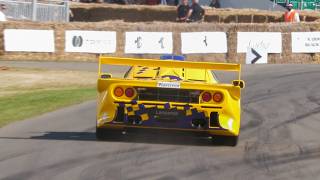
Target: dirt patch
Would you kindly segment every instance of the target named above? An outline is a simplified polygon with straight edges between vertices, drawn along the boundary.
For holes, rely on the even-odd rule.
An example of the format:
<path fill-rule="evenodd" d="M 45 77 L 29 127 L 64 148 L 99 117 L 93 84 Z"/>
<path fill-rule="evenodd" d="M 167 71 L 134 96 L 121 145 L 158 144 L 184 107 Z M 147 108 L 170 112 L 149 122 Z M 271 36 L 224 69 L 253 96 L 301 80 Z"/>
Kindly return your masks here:
<path fill-rule="evenodd" d="M 10 69 L 4 71 L 0 71 L 0 97 L 3 96 L 17 93 L 21 93 L 31 91 L 40 90 L 68 88 L 79 87 L 94 87 L 96 83 L 97 76 L 97 72 L 72 71 L 60 71 L 37 69 L 10 68 Z"/>

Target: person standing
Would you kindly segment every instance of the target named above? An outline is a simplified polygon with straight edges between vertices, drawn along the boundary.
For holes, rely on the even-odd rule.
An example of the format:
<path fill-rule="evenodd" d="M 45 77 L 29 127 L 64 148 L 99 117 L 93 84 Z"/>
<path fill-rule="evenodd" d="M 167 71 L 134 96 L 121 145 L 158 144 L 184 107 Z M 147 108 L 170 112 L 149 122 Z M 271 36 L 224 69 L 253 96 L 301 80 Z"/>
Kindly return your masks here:
<path fill-rule="evenodd" d="M 205 13 L 204 9 L 199 5 L 199 0 L 192 0 L 192 4 L 188 13 L 188 17 L 187 21 L 192 22 L 198 22 L 202 20 L 203 20 Z"/>
<path fill-rule="evenodd" d="M 4 4 L 0 4 L 0 21 L 3 21 L 1 22 L 7 21 L 6 15 L 3 13 L 6 9 L 6 5 Z"/>
<path fill-rule="evenodd" d="M 209 6 L 213 8 L 220 8 L 221 7 L 220 4 L 219 0 L 211 0 L 211 2 Z"/>
<path fill-rule="evenodd" d="M 284 17 L 284 21 L 287 22 L 291 22 L 289 23 L 296 22 L 300 22 L 300 20 L 298 12 L 295 12 L 297 11 L 293 9 L 293 5 L 292 3 L 288 3 L 286 7 L 288 11 L 286 13 L 285 11 Z"/>
<path fill-rule="evenodd" d="M 167 0 L 161 0 L 160 4 L 163 5 L 167 5 Z"/>
<path fill-rule="evenodd" d="M 188 0 L 181 0 L 181 4 L 178 6 L 177 11 L 177 21 L 181 22 L 185 22 L 187 20 L 189 9 L 190 9 L 188 4 Z"/>

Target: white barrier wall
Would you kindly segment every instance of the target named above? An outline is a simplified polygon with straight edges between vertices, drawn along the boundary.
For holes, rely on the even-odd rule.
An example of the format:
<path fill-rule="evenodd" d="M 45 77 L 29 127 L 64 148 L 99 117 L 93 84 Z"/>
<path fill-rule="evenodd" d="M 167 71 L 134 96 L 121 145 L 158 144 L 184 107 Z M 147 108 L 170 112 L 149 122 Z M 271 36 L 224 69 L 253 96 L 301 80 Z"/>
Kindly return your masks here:
<path fill-rule="evenodd" d="M 65 33 L 65 52 L 105 54 L 108 53 L 116 53 L 117 47 L 117 33 L 114 31 L 95 31 L 73 30 L 67 30 Z M 4 29 L 4 50 L 10 52 L 55 52 L 55 39 L 53 30 L 10 29 Z M 173 36 L 172 32 L 125 32 L 125 45 L 124 52 L 128 54 L 169 54 L 173 53 Z M 200 54 L 223 53 L 228 53 L 227 33 L 223 32 L 181 32 L 181 54 Z M 237 53 L 247 53 L 252 47 L 255 51 L 270 53 L 282 53 L 282 36 L 281 32 L 237 32 Z M 292 44 L 292 53 L 320 53 L 320 32 L 291 32 Z M 259 62 L 265 63 L 265 61 L 260 60 Z"/>
<path fill-rule="evenodd" d="M 16 29 L 5 29 L 4 32 L 4 43 L 5 51 L 24 52 L 54 52 L 55 50 L 54 35 L 54 31 L 52 30 L 38 30 Z"/>
<path fill-rule="evenodd" d="M 65 31 L 65 52 L 73 52 L 92 53 L 115 53 L 116 51 L 116 32 L 104 31 L 87 31 L 72 30 L 68 31 Z"/>
<path fill-rule="evenodd" d="M 240 53 L 246 53 L 249 47 L 250 48 L 263 49 L 268 53 L 281 53 L 282 51 L 282 37 L 281 32 L 238 32 L 237 35 L 237 52 Z"/>
<path fill-rule="evenodd" d="M 125 53 L 130 54 L 171 54 L 173 51 L 173 45 L 172 32 L 126 32 L 125 35 Z"/>
<path fill-rule="evenodd" d="M 227 53 L 227 37 L 225 32 L 184 32 L 182 33 L 181 34 L 181 50 L 182 54 L 187 54 L 206 53 Z"/>

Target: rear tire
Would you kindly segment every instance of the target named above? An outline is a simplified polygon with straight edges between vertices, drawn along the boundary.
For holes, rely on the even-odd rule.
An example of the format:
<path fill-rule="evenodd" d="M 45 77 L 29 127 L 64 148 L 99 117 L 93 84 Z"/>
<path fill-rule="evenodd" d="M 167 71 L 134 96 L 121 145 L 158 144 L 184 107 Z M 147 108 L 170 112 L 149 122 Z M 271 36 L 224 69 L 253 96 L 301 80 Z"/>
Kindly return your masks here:
<path fill-rule="evenodd" d="M 218 145 L 232 146 L 233 147 L 237 146 L 238 140 L 238 136 L 212 136 L 212 138 L 213 144 Z"/>

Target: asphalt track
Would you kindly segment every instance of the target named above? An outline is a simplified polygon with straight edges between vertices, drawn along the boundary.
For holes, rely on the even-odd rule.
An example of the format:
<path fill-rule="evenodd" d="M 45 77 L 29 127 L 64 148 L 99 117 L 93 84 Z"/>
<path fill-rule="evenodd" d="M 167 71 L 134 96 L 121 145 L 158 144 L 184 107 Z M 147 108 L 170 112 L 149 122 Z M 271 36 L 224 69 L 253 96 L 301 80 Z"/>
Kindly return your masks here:
<path fill-rule="evenodd" d="M 11 124 L 0 129 L 0 179 L 47 179 L 81 179 L 85 180 L 98 179 L 128 179 L 132 180 L 145 179 L 171 180 L 180 179 L 251 180 L 271 180 L 296 179 L 313 180 L 320 179 L 320 65 L 254 65 L 243 67 L 243 77 L 246 81 L 246 88 L 243 92 L 243 108 L 240 140 L 237 147 L 213 146 L 207 139 L 199 137 L 161 133 L 151 133 L 127 134 L 121 139 L 113 141 L 96 141 L 94 132 L 95 120 L 95 100 L 63 109 L 24 121 Z"/>

